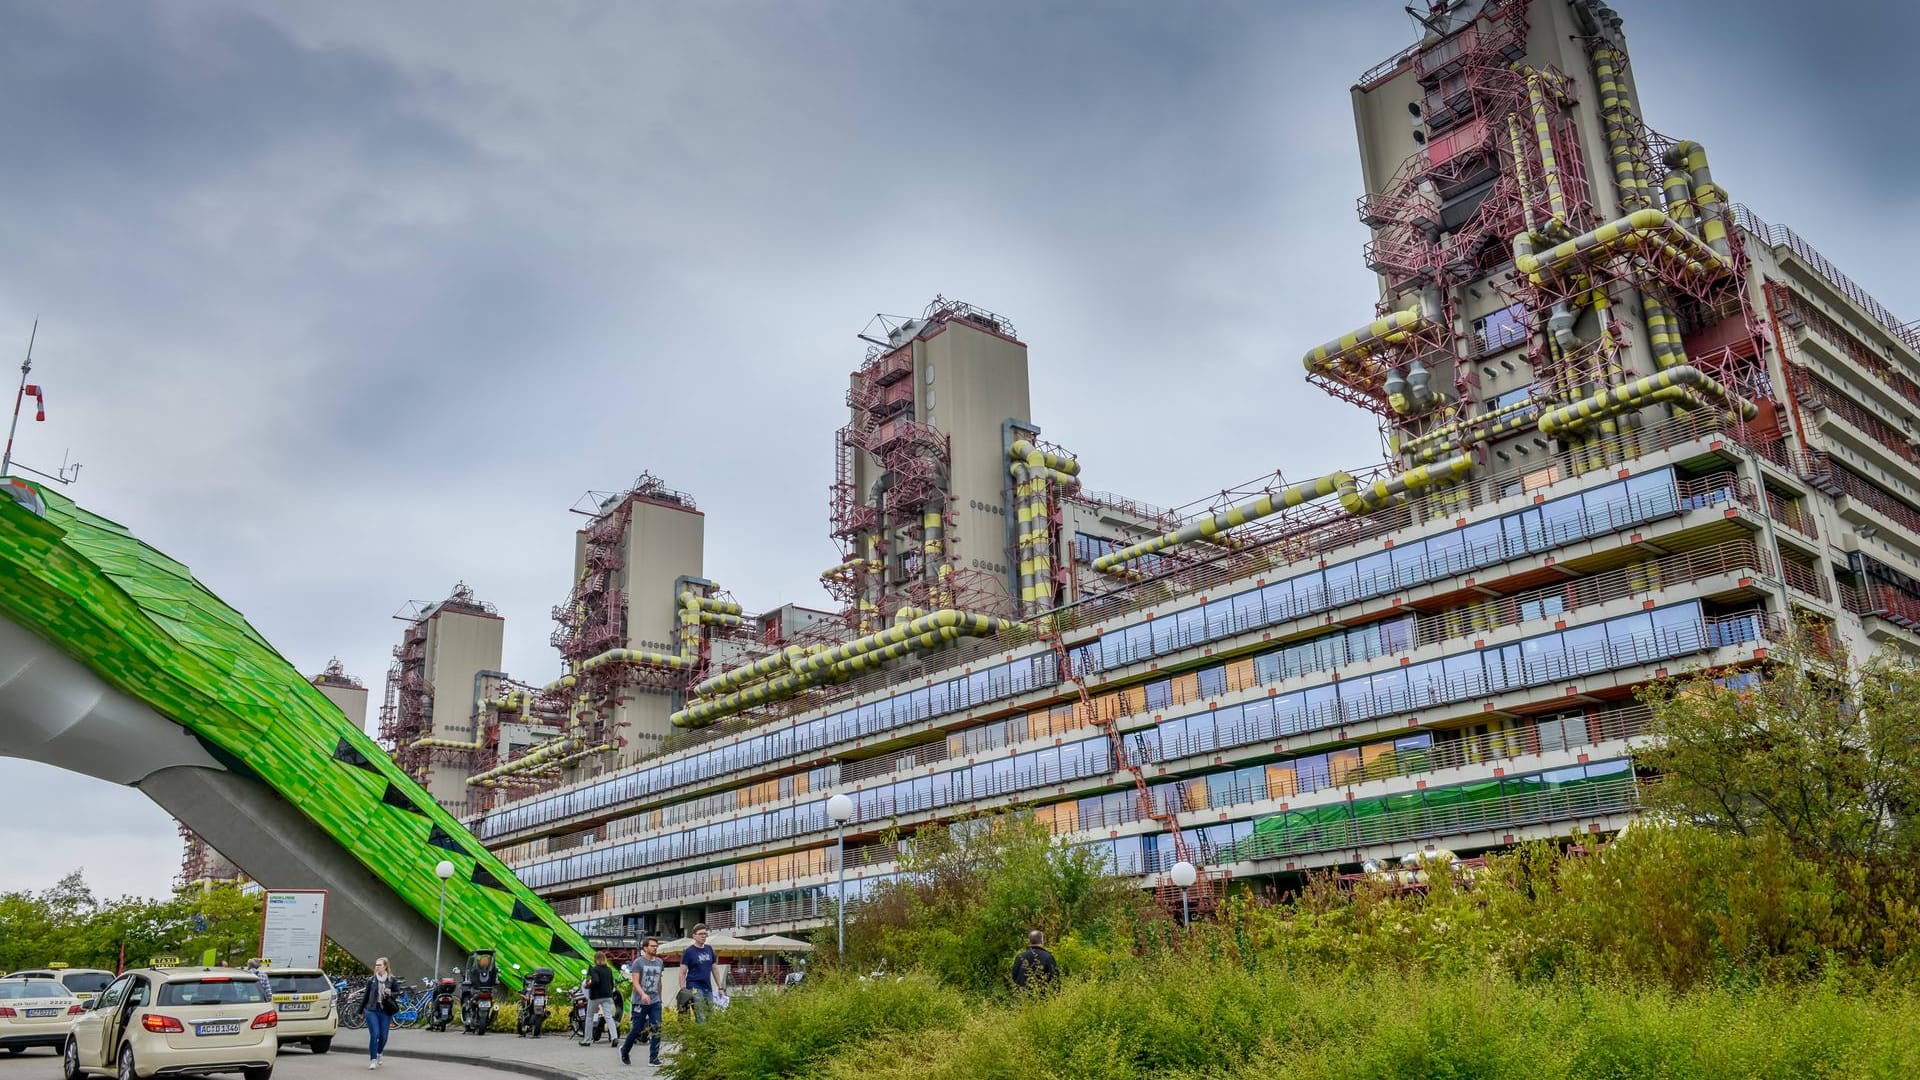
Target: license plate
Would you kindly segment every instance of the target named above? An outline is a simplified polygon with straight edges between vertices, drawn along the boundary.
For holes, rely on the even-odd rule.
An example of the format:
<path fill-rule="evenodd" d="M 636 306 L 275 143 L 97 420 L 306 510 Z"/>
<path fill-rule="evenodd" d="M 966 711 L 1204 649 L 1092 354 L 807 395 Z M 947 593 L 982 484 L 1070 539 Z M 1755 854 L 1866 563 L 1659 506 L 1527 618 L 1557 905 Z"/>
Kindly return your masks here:
<path fill-rule="evenodd" d="M 30 1018 L 46 1017 L 50 1017 L 59 1015 L 61 1010 L 54 1008 L 43 1008 L 39 1009 L 29 1009 L 25 1011 L 25 1015 Z"/>
<path fill-rule="evenodd" d="M 238 1034 L 240 1030 L 239 1022 L 229 1023 L 197 1024 L 195 1033 L 199 1036 L 217 1036 Z"/>
<path fill-rule="evenodd" d="M 311 1002 L 285 1002 L 277 1005 L 278 1009 L 283 1012 L 308 1011 L 311 1006 Z"/>
<path fill-rule="evenodd" d="M 534 1004 L 536 1008 L 542 1008 L 546 1006 L 547 1000 L 545 995 L 536 995 L 534 998 Z"/>

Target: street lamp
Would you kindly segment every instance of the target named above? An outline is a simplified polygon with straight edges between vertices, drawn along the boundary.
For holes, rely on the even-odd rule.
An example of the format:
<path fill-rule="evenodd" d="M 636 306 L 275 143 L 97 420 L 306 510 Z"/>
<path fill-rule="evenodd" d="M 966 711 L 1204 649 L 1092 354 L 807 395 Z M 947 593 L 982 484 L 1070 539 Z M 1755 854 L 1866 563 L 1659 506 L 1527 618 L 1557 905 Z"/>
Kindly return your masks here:
<path fill-rule="evenodd" d="M 446 890 L 447 881 L 452 877 L 456 870 L 454 863 L 448 860 L 442 860 L 435 866 L 435 873 L 440 882 L 439 916 L 437 921 L 434 978 L 437 987 L 440 978 L 441 964 L 441 947 L 444 934 L 444 925 Z"/>
<path fill-rule="evenodd" d="M 835 794 L 827 802 L 826 810 L 830 819 L 836 823 L 838 830 L 837 872 L 838 876 L 836 910 L 838 922 L 837 955 L 844 959 L 844 837 L 845 825 L 854 816 L 854 801 L 845 794 Z"/>
<path fill-rule="evenodd" d="M 1183 928 L 1189 924 L 1190 918 L 1188 889 L 1197 882 L 1197 869 L 1188 861 L 1183 860 L 1176 863 L 1171 869 L 1170 875 L 1172 883 L 1181 889 L 1182 901 L 1182 922 Z"/>

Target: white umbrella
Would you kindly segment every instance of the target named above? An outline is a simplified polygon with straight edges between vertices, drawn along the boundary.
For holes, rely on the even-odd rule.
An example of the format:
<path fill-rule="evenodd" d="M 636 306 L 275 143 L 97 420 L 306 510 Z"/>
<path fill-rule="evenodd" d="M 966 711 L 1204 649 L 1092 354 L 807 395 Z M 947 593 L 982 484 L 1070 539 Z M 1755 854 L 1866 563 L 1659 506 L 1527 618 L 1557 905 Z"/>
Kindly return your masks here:
<path fill-rule="evenodd" d="M 753 940 L 752 944 L 768 951 L 779 953 L 810 953 L 815 950 L 815 946 L 805 941 L 780 935 L 772 935 Z"/>

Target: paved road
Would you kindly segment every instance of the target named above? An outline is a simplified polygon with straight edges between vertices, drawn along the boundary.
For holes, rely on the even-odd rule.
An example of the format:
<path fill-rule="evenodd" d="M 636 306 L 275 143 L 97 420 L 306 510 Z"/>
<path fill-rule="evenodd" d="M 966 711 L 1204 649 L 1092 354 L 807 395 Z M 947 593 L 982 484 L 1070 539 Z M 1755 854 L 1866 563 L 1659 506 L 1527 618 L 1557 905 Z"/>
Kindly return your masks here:
<path fill-rule="evenodd" d="M 359 1050 L 315 1055 L 302 1048 L 289 1048 L 281 1053 L 276 1064 L 274 1080 L 314 1080 L 364 1077 L 383 1080 L 507 1080 L 512 1074 L 468 1064 L 387 1057 L 378 1071 L 369 1071 L 363 1043 Z M 62 1073 L 59 1056 L 49 1050 L 29 1050 L 23 1055 L 0 1054 L 0 1080 L 59 1080 Z"/>

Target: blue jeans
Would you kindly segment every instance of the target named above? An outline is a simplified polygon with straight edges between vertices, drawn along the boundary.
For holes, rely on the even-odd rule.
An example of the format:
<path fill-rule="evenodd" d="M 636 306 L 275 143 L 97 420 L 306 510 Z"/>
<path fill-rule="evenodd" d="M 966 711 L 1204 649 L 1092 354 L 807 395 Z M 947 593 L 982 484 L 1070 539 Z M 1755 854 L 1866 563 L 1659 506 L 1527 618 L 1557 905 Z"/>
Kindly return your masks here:
<path fill-rule="evenodd" d="M 644 1031 L 650 1031 L 649 1062 L 659 1061 L 663 1004 L 657 997 L 650 1005 L 633 1005 L 629 1032 L 621 1048 L 622 1060 L 627 1059 L 634 1045 Z"/>
<path fill-rule="evenodd" d="M 695 1023 L 704 1023 L 713 1008 L 712 993 L 710 989 L 697 987 L 692 987 L 695 997 L 692 1006 Z"/>
<path fill-rule="evenodd" d="M 369 1010 L 364 1013 L 369 1039 L 369 1059 L 377 1059 L 381 1057 L 387 1044 L 392 1022 L 392 1015 L 378 1010 Z"/>

